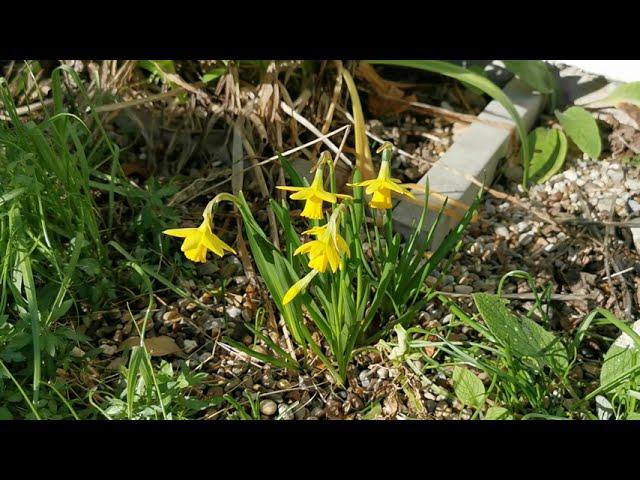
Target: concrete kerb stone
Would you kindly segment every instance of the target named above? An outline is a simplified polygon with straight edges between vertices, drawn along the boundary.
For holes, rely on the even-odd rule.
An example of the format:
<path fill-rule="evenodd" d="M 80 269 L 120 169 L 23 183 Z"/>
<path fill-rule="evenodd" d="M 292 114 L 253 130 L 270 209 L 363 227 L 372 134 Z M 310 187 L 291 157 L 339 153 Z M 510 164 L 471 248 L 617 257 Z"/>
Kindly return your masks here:
<path fill-rule="evenodd" d="M 418 183 L 425 186 L 428 179 L 430 190 L 439 192 L 453 200 L 457 200 L 470 205 L 478 193 L 479 187 L 463 175 L 457 175 L 446 166 L 475 178 L 489 186 L 492 182 L 498 161 L 507 155 L 511 136 L 515 134 L 515 123 L 505 108 L 496 101 L 491 101 L 478 117 L 480 121 L 472 123 L 462 134 L 459 140 L 453 144 Z M 543 106 L 543 96 L 533 91 L 518 79 L 514 77 L 502 91 L 510 98 L 521 117 L 527 130 L 533 126 Z M 404 235 L 409 234 L 421 216 L 422 207 L 402 200 L 394 209 L 393 216 L 396 229 Z M 430 249 L 436 248 L 458 221 L 452 218 L 444 216 L 436 229 Z M 437 212 L 429 212 L 423 231 L 424 237 L 437 217 Z M 490 124 L 484 122 L 492 122 L 510 125 L 511 128 Z M 416 195 L 417 199 L 424 200 L 424 195 Z"/>

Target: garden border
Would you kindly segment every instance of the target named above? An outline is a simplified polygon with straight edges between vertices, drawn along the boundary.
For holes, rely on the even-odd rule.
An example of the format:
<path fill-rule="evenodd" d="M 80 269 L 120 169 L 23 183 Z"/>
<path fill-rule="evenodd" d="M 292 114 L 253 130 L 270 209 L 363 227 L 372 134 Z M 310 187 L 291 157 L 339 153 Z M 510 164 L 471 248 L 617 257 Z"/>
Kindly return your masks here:
<path fill-rule="evenodd" d="M 453 171 L 465 172 L 466 177 L 472 177 L 489 186 L 493 180 L 498 160 L 508 155 L 511 139 L 515 135 L 515 122 L 503 106 L 495 100 L 490 102 L 478 116 L 444 154 L 419 181 L 419 185 L 425 186 L 428 180 L 430 189 L 457 201 L 470 205 L 474 200 L 480 187 L 464 176 L 454 174 Z M 531 130 L 542 109 L 545 98 L 539 93 L 533 91 L 518 78 L 514 78 L 502 90 L 514 104 L 527 130 Z M 396 229 L 405 235 L 410 233 L 422 214 L 422 206 L 405 201 L 399 201 L 394 208 L 393 216 Z M 430 249 L 435 249 L 459 220 L 444 216 L 435 231 Z M 437 212 L 430 211 L 424 226 L 425 235 L 436 218 Z M 424 194 L 415 194 L 417 199 L 424 200 Z M 509 128 L 504 128 L 505 123 Z"/>

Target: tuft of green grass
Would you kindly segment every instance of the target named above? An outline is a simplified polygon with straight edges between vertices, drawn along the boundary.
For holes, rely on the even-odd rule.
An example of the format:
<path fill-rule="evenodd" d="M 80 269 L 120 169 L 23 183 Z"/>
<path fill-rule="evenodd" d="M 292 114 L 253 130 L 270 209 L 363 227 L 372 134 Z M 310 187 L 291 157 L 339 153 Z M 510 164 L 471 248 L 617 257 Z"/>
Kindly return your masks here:
<path fill-rule="evenodd" d="M 478 314 L 470 315 L 444 294 L 438 297 L 455 317 L 448 325 L 428 329 L 413 327 L 406 330 L 397 325 L 397 342 L 381 342 L 381 349 L 386 352 L 390 360 L 403 364 L 425 382 L 430 372 L 440 372 L 451 378 L 452 390 L 440 389 L 443 395 L 457 397 L 460 402 L 474 410 L 472 418 L 493 420 L 508 419 L 639 419 L 640 412 L 640 336 L 629 326 L 604 309 L 598 308 L 588 314 L 574 333 L 561 335 L 549 330 L 549 317 L 544 307 L 549 301 L 549 287 L 539 292 L 531 275 L 523 271 L 511 271 L 500 280 L 497 295 L 478 293 L 473 295 Z M 582 361 L 578 354 L 580 346 L 595 325 L 615 326 L 623 336 L 611 344 L 601 363 L 600 379 L 589 380 L 572 374 Z M 526 279 L 534 294 L 534 305 L 525 316 L 516 315 L 500 296 L 504 283 L 510 278 Z M 460 341 L 449 340 L 449 334 L 465 326 L 474 331 L 477 338 Z M 478 376 L 481 371 L 489 381 L 481 382 Z M 418 359 L 422 367 L 416 367 Z M 425 348 L 433 353 L 427 354 Z"/>
<path fill-rule="evenodd" d="M 99 264 L 105 261 L 105 250 L 100 238 L 99 227 L 101 221 L 89 186 L 92 157 L 87 154 L 89 135 L 85 124 L 77 117 L 63 110 L 59 80 L 53 82 L 54 109 L 41 123 L 30 120 L 24 123 L 18 116 L 6 81 L 0 77 L 0 100 L 12 122 L 0 122 L 0 169 L 4 174 L 0 189 L 0 318 L 4 319 L 3 332 L 0 336 L 0 358 L 8 365 L 25 365 L 31 374 L 32 402 L 38 406 L 44 367 L 48 376 L 56 367 L 55 357 L 69 344 L 62 339 L 65 333 L 56 322 L 74 306 L 73 286 L 83 278 L 81 262 L 94 261 Z"/>
<path fill-rule="evenodd" d="M 40 119 L 19 117 L 15 105 L 15 86 L 0 78 L 0 108 L 10 120 L 0 122 L 0 232 L 0 404 L 5 406 L 0 413 L 7 418 L 64 418 L 95 415 L 95 411 L 76 413 L 73 402 L 83 405 L 84 399 L 75 398 L 70 403 L 71 387 L 56 375 L 56 370 L 84 362 L 70 355 L 72 349 L 87 339 L 77 333 L 69 318 L 81 318 L 85 312 L 79 304 L 84 301 L 97 309 L 123 286 L 120 277 L 123 269 L 113 268 L 106 244 L 111 237 L 116 211 L 116 196 L 128 204 L 134 232 L 139 242 L 153 247 L 135 252 L 137 258 L 144 258 L 146 269 L 156 271 L 147 264 L 158 262 L 164 248 L 161 232 L 174 212 L 164 204 L 164 199 L 175 191 L 175 187 L 161 185 L 151 179 L 143 189 L 127 182 L 120 167 L 118 147 L 110 141 L 76 71 L 61 66 L 51 73 L 52 107 L 43 111 Z M 106 192 L 107 201 L 97 204 L 98 191 Z M 78 89 L 70 93 L 65 87 L 72 80 Z M 88 114 L 82 118 L 73 112 L 83 112 L 83 106 L 88 106 Z"/>

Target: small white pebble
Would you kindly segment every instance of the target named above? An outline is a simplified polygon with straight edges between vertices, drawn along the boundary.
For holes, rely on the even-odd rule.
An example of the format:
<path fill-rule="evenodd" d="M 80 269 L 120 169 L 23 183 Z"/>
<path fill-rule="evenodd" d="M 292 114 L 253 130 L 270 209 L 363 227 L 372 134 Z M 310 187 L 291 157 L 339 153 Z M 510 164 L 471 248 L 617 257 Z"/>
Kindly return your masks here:
<path fill-rule="evenodd" d="M 564 171 L 564 177 L 568 180 L 572 182 L 575 182 L 578 178 L 577 172 L 575 170 L 571 169 Z"/>
<path fill-rule="evenodd" d="M 242 313 L 242 312 L 238 307 L 232 306 L 226 309 L 227 314 L 231 319 L 235 319 L 239 317 Z"/>

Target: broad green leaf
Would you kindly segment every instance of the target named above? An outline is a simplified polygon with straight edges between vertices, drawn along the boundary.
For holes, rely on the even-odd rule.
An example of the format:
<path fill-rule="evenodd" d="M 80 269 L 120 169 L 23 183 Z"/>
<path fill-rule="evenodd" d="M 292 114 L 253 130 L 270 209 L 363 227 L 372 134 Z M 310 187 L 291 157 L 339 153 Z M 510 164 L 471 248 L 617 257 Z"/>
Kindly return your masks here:
<path fill-rule="evenodd" d="M 640 392 L 637 392 L 639 391 L 629 389 L 626 393 L 626 395 L 630 398 L 637 399 L 635 400 L 640 400 Z"/>
<path fill-rule="evenodd" d="M 291 223 L 291 216 L 289 211 L 285 202 L 281 205 L 273 199 L 270 199 L 270 204 L 282 228 L 286 242 L 286 247 L 289 261 L 297 267 L 305 264 L 298 257 L 294 257 L 293 252 L 301 245 L 301 241 Z"/>
<path fill-rule="evenodd" d="M 553 94 L 556 88 L 555 81 L 548 67 L 542 61 L 536 60 L 503 60 L 506 67 L 528 85 L 539 92 L 546 94 Z"/>
<path fill-rule="evenodd" d="M 640 420 L 640 412 L 633 412 L 628 414 L 627 415 L 626 420 Z"/>
<path fill-rule="evenodd" d="M 640 352 L 637 348 L 631 347 L 627 348 L 614 343 L 607 352 L 604 357 L 600 375 L 601 388 L 613 387 L 627 376 L 632 370 L 640 365 Z M 638 375 L 638 370 L 635 374 Z"/>
<path fill-rule="evenodd" d="M 389 252 L 385 261 L 376 292 L 369 307 L 364 321 L 365 329 L 370 325 L 386 293 L 392 279 L 395 268 L 397 264 L 397 258 L 400 247 L 400 236 L 395 236 L 390 246 Z"/>
<path fill-rule="evenodd" d="M 529 141 L 533 148 L 533 154 L 531 162 L 530 178 L 535 180 L 539 183 L 543 183 L 558 172 L 562 166 L 566 158 L 567 148 L 567 138 L 561 130 L 539 127 L 529 133 Z"/>
<path fill-rule="evenodd" d="M 620 85 L 608 96 L 601 100 L 597 100 L 586 105 L 585 106 L 589 108 L 601 108 L 613 106 L 618 106 L 622 103 L 629 103 L 640 107 L 640 81 L 636 82 L 633 82 Z"/>
<path fill-rule="evenodd" d="M 535 322 L 525 317 L 519 318 L 512 314 L 507 308 L 502 299 L 495 295 L 483 293 L 478 293 L 473 295 L 475 303 L 483 319 L 497 340 L 515 356 L 521 358 L 531 358 L 537 360 L 540 366 L 547 365 L 557 372 L 561 373 L 568 368 L 568 357 L 567 350 L 555 335 L 547 331 Z"/>
<path fill-rule="evenodd" d="M 542 175 L 538 181 L 538 183 L 543 183 L 560 171 L 566 159 L 567 152 L 568 148 L 568 143 L 567 138 L 564 132 L 558 130 L 558 144 L 548 170 Z"/>
<path fill-rule="evenodd" d="M 367 62 L 373 64 L 381 64 L 401 66 L 420 69 L 444 75 L 474 86 L 478 88 L 497 101 L 503 106 L 512 117 L 516 124 L 516 128 L 522 144 L 522 153 L 524 173 L 523 178 L 523 185 L 526 189 L 529 177 L 529 163 L 531 156 L 530 147 L 527 136 L 527 131 L 521 118 L 514 105 L 504 92 L 496 85 L 488 79 L 469 70 L 445 61 L 435 60 L 368 60 Z"/>
<path fill-rule="evenodd" d="M 544 174 L 548 168 L 552 165 L 554 161 L 555 153 L 558 149 L 559 141 L 557 130 L 543 127 L 538 127 L 529 133 L 529 141 L 533 151 L 531 161 L 530 177 L 534 179 Z"/>
<path fill-rule="evenodd" d="M 456 397 L 464 404 L 476 408 L 480 408 L 484 402 L 485 389 L 483 383 L 476 375 L 466 368 L 455 366 L 453 373 L 453 384 Z"/>
<path fill-rule="evenodd" d="M 507 409 L 503 407 L 497 406 L 491 406 L 487 411 L 484 417 L 484 420 L 510 420 L 513 418 Z"/>
<path fill-rule="evenodd" d="M 0 195 L 0 206 L 9 201 L 12 200 L 22 194 L 25 190 L 25 188 L 17 188 L 13 190 L 2 195 Z"/>
<path fill-rule="evenodd" d="M 567 134 L 581 150 L 591 158 L 595 160 L 599 158 L 602 148 L 600 134 L 597 123 L 591 114 L 583 108 L 575 106 L 569 108 L 563 113 L 556 110 L 555 114 Z"/>

